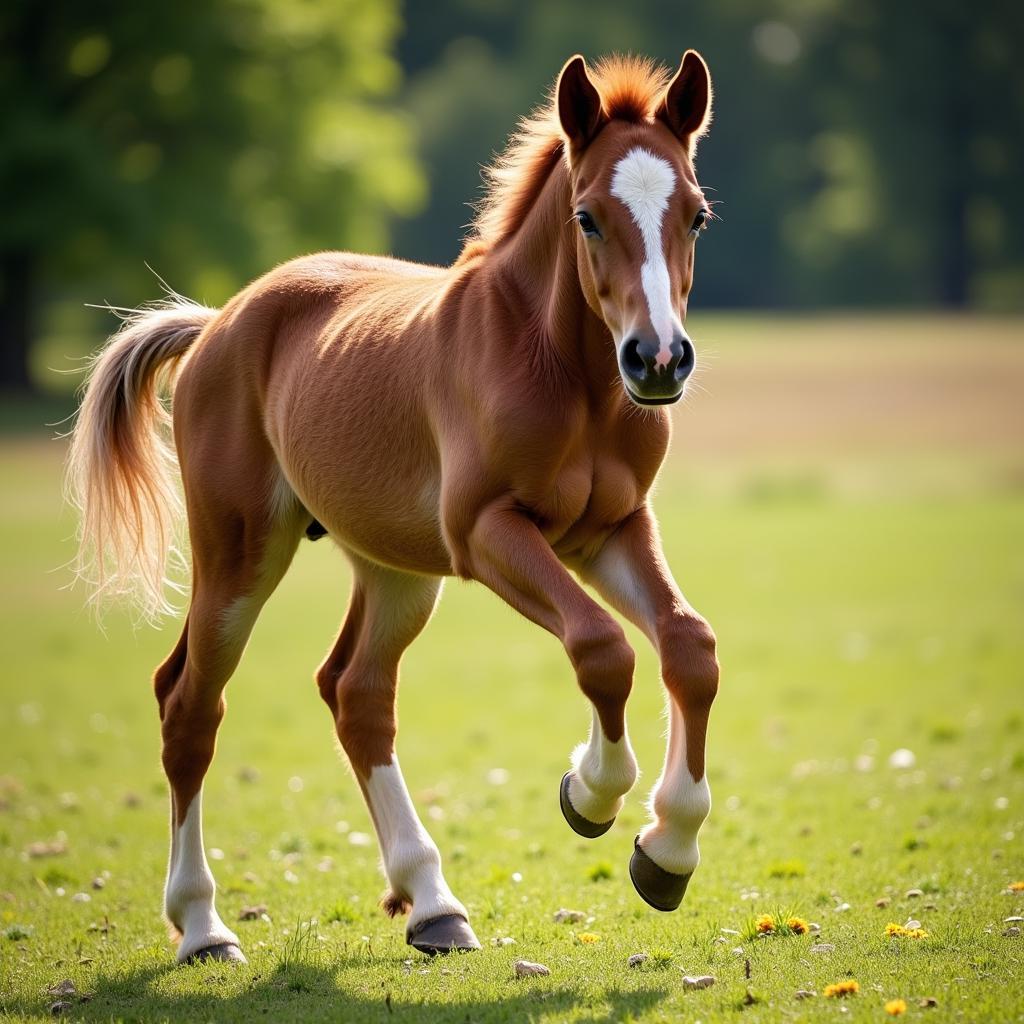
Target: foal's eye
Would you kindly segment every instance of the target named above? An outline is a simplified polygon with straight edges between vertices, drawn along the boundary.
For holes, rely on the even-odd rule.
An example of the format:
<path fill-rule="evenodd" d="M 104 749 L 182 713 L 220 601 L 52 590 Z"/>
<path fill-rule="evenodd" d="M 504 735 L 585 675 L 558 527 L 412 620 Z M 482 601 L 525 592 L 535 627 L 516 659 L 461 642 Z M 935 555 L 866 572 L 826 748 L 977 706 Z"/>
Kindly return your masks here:
<path fill-rule="evenodd" d="M 580 211 L 575 214 L 581 230 L 585 236 L 598 237 L 600 233 L 595 222 L 590 214 L 585 211 Z"/>
<path fill-rule="evenodd" d="M 708 218 L 708 214 L 706 210 L 702 209 L 697 214 L 689 233 L 690 236 L 696 238 L 699 233 L 704 227 Z"/>

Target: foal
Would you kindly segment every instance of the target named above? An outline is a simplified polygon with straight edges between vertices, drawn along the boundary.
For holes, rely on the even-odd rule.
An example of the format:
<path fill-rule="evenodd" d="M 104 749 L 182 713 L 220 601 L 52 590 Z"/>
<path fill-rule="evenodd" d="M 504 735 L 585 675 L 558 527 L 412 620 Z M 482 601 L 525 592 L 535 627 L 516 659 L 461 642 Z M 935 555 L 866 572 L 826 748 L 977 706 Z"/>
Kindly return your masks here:
<path fill-rule="evenodd" d="M 706 722 L 719 680 L 713 633 L 682 596 L 666 564 L 648 494 L 670 440 L 668 405 L 680 398 L 696 357 L 684 326 L 697 237 L 710 216 L 694 173 L 692 154 L 709 121 L 711 86 L 704 59 L 689 50 L 674 77 L 642 60 L 610 59 L 590 72 L 579 55 L 564 65 L 551 103 L 524 124 L 495 168 L 472 238 L 450 269 L 342 253 L 309 255 L 272 270 L 216 312 L 179 298 L 131 314 L 93 364 L 68 463 L 72 493 L 83 513 L 81 566 L 101 596 L 137 591 L 148 613 L 162 611 L 164 572 L 177 512 L 176 463 L 180 463 L 192 550 L 192 594 L 182 636 L 154 677 L 173 812 L 165 913 L 179 936 L 178 960 L 244 960 L 237 937 L 218 916 L 202 835 L 201 790 L 225 707 L 223 693 L 263 604 L 282 577 L 302 537 L 328 533 L 352 561 L 354 582 L 347 618 L 316 678 L 373 818 L 390 887 L 383 904 L 390 914 L 409 911 L 407 942 L 427 953 L 480 948 L 465 911 L 444 880 L 438 850 L 417 817 L 394 752 L 398 660 L 431 617 L 445 575 L 476 579 L 561 641 L 594 713 L 588 741 L 577 749 L 559 790 L 563 815 L 578 834 L 594 838 L 609 829 L 637 775 L 624 714 L 635 660 L 621 627 L 574 579 L 574 573 L 647 634 L 659 653 L 669 708 L 668 752 L 650 804 L 653 819 L 636 839 L 629 872 L 640 896 L 659 911 L 676 909 L 699 859 L 696 833 L 711 808 L 704 761 Z M 168 420 L 157 391 L 173 382 L 173 449 L 164 439 Z"/>

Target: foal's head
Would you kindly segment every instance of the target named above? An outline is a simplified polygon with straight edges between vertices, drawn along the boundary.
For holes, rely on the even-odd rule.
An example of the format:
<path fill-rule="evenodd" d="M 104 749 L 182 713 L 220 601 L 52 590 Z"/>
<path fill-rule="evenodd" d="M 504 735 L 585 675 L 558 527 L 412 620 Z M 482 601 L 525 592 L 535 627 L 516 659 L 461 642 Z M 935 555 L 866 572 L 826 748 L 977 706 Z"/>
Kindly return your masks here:
<path fill-rule="evenodd" d="M 566 141 L 570 176 L 572 211 L 578 224 L 578 262 L 580 283 L 588 304 L 609 328 L 616 346 L 619 370 L 629 398 L 641 406 L 677 402 L 695 365 L 694 348 L 683 326 L 692 282 L 696 240 L 711 215 L 695 175 L 692 160 L 695 144 L 710 120 L 711 82 L 705 62 L 695 51 L 687 52 L 676 75 L 652 104 L 649 96 L 631 95 L 628 81 L 607 82 L 604 97 L 589 76 L 583 57 L 576 56 L 565 65 L 557 85 L 557 113 Z"/>

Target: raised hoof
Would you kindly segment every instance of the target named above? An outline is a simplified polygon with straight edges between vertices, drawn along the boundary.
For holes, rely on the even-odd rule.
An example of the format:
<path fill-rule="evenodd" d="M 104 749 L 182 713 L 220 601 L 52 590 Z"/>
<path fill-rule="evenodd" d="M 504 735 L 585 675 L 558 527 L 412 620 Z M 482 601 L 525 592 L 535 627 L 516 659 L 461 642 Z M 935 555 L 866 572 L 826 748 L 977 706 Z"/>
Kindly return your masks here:
<path fill-rule="evenodd" d="M 184 963 L 189 964 L 203 963 L 214 961 L 225 962 L 246 963 L 247 959 L 237 944 L 226 942 L 205 947 L 196 951 L 187 957 Z"/>
<path fill-rule="evenodd" d="M 635 840 L 633 853 L 630 862 L 630 877 L 635 889 L 642 899 L 655 909 L 664 912 L 676 911 L 682 901 L 692 874 L 674 874 L 659 867 L 641 848 L 638 835 Z"/>
<path fill-rule="evenodd" d="M 606 833 L 614 825 L 615 818 L 603 823 L 595 823 L 585 818 L 574 809 L 569 798 L 569 785 L 573 772 L 565 772 L 560 785 L 560 805 L 563 816 L 573 831 L 585 838 L 596 838 Z"/>
<path fill-rule="evenodd" d="M 481 946 L 467 920 L 459 914 L 449 914 L 421 922 L 406 932 L 407 943 L 417 950 L 429 956 L 442 955 L 454 952 L 467 952 L 479 950 Z"/>

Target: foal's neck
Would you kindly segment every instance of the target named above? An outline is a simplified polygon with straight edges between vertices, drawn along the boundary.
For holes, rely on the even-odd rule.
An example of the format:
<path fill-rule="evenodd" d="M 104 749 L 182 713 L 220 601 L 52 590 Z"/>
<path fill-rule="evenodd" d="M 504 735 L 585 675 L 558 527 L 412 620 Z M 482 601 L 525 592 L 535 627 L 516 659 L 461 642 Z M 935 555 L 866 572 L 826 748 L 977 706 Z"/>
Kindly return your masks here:
<path fill-rule="evenodd" d="M 563 369 L 569 381 L 587 388 L 593 397 L 602 402 L 606 396 L 621 397 L 609 386 L 618 376 L 613 340 L 605 324 L 590 308 L 581 290 L 577 260 L 577 225 L 572 215 L 569 177 L 564 163 L 559 159 L 521 225 L 485 257 L 492 263 L 499 287 L 510 289 L 523 304 L 529 343 L 539 347 L 552 358 L 540 364 L 554 362 Z"/>

